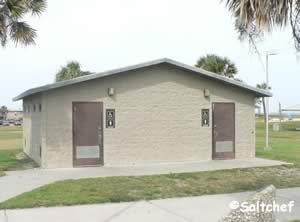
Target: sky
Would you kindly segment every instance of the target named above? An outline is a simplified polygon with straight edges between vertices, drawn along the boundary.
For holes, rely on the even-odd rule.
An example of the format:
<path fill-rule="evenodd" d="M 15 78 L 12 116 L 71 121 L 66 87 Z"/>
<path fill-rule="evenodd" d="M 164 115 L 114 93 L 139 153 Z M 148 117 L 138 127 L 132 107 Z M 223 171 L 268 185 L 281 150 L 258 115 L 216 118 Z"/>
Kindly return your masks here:
<path fill-rule="evenodd" d="M 238 36 L 234 29 L 233 20 L 225 5 L 218 0 L 191 0 L 187 1 L 177 0 L 112 0 L 108 1 L 100 0 L 48 0 L 48 9 L 39 17 L 31 17 L 25 18 L 38 32 L 35 46 L 23 47 L 9 43 L 6 48 L 0 48 L 0 105 L 6 105 L 10 109 L 21 109 L 21 102 L 12 102 L 13 97 L 30 88 L 52 83 L 56 72 L 69 61 L 74 60 L 80 62 L 83 70 L 98 72 L 166 57 L 191 65 L 194 65 L 199 57 L 212 53 L 227 57 L 236 63 L 239 71 L 238 78 L 253 86 L 258 83 L 265 82 L 265 51 L 273 51 L 278 55 L 270 57 L 269 63 L 270 71 L 270 84 L 272 88 L 273 96 L 270 100 L 270 112 L 277 112 L 279 102 L 285 107 L 300 103 L 299 93 L 300 71 L 300 55 L 298 63 L 289 29 L 277 30 L 265 36 L 263 41 L 257 45 L 262 55 L 261 59 L 247 43 L 238 40 Z"/>

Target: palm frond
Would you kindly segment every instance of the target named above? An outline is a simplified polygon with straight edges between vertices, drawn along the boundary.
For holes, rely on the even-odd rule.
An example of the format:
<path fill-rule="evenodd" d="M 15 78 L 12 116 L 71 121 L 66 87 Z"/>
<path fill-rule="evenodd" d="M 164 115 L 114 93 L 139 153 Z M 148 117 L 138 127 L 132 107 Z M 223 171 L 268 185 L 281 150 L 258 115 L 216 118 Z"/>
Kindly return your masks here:
<path fill-rule="evenodd" d="M 74 78 L 86 75 L 94 74 L 91 72 L 87 71 L 83 71 L 81 70 L 81 66 L 79 62 L 75 61 L 69 61 L 66 66 L 61 67 L 61 69 L 57 72 L 55 80 L 56 82 L 73 79 Z"/>
<path fill-rule="evenodd" d="M 236 65 L 226 57 L 221 57 L 217 55 L 213 54 L 207 54 L 206 56 L 200 57 L 195 66 L 214 73 L 226 76 L 226 77 L 233 78 L 238 72 Z"/>
<path fill-rule="evenodd" d="M 26 46 L 28 45 L 35 44 L 36 30 L 31 27 L 25 21 L 21 21 L 24 16 L 29 13 L 33 15 L 39 15 L 46 9 L 47 5 L 46 0 L 0 0 L 0 41 L 2 46 L 4 47 L 9 39 L 18 44 L 20 43 Z"/>
<path fill-rule="evenodd" d="M 23 0 L 7 0 L 6 3 L 7 9 L 6 16 L 10 17 L 12 19 L 18 19 L 22 18 L 27 11 L 26 6 Z"/>
<path fill-rule="evenodd" d="M 10 37 L 16 44 L 20 43 L 26 46 L 29 45 L 35 44 L 35 42 L 34 40 L 37 35 L 36 32 L 36 30 L 30 27 L 31 26 L 24 22 L 14 22 L 11 24 L 10 31 Z"/>
<path fill-rule="evenodd" d="M 35 15 L 39 15 L 46 10 L 47 6 L 47 4 L 46 0 L 25 0 L 29 3 L 26 4 L 28 4 L 28 8 L 30 9 L 32 14 Z"/>
<path fill-rule="evenodd" d="M 283 27 L 287 27 L 289 20 L 292 27 L 293 32 L 293 36 L 296 44 L 296 48 L 300 49 L 300 19 L 299 15 L 300 11 L 300 0 L 235 0 L 225 0 L 227 4 L 225 4 L 228 9 L 232 14 L 235 20 L 236 29 L 240 35 L 240 39 L 249 38 L 250 43 L 255 43 L 254 39 L 263 35 L 265 31 L 269 32 L 273 30 L 274 26 Z"/>

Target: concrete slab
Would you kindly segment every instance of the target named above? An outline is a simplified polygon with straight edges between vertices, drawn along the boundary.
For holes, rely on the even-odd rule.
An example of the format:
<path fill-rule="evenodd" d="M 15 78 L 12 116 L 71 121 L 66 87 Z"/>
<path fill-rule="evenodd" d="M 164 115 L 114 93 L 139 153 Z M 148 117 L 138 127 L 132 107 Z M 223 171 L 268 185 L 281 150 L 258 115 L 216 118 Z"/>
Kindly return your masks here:
<path fill-rule="evenodd" d="M 9 210 L 6 211 L 7 217 L 7 221 L 2 221 L 0 218 L 0 222 L 35 222 L 41 221 L 46 222 L 50 221 L 61 222 L 68 222 L 66 221 L 79 222 L 86 221 L 90 222 L 109 221 L 116 216 L 127 210 L 130 206 L 136 203 L 121 203 L 119 204 L 111 204 L 91 205 L 64 207 L 40 208 L 29 209 Z"/>
<path fill-rule="evenodd" d="M 207 195 L 200 197 L 194 197 L 180 198 L 159 200 L 149 201 L 154 205 L 169 212 L 179 215 L 184 218 L 188 218 L 188 221 L 193 221 L 197 222 L 202 221 L 219 221 L 222 216 L 226 215 L 230 212 L 229 203 L 235 200 L 242 200 L 247 198 L 252 192 L 246 192 L 244 193 L 229 194 L 217 195 Z"/>
<path fill-rule="evenodd" d="M 0 222 L 6 222 L 7 221 L 6 216 L 6 212 L 2 210 L 1 212 L 0 210 Z"/>
<path fill-rule="evenodd" d="M 0 222 L 41 222 L 79 222 L 83 221 L 96 222 L 138 222 L 142 221 L 146 222 L 150 221 L 167 222 L 196 222 L 201 221 L 212 222 L 216 222 L 230 211 L 229 205 L 232 200 L 238 201 L 245 200 L 254 192 L 246 192 L 242 193 L 238 193 L 214 195 L 209 195 L 197 197 L 176 198 L 150 201 L 143 201 L 127 203 L 104 204 L 77 206 L 27 209 L 7 210 L 5 218 L 3 209 L 0 212 Z M 299 199 L 300 188 L 287 189 L 277 190 L 277 202 L 287 204 L 289 200 L 294 200 L 296 205 L 291 213 L 281 213 L 277 214 L 277 220 L 284 222 L 293 219 L 300 219 L 300 197 Z"/>
<path fill-rule="evenodd" d="M 276 213 L 277 218 L 282 222 L 287 222 L 292 220 L 296 220 L 296 219 L 300 220 L 300 188 L 289 188 L 287 189 L 283 189 L 277 190 L 276 198 L 276 202 L 279 204 L 286 204 L 290 202 L 288 201 L 295 201 L 295 205 L 292 209 L 292 212 L 282 212 Z"/>
<path fill-rule="evenodd" d="M 164 222 L 168 221 L 177 222 L 184 222 L 189 221 L 189 219 L 183 217 L 179 214 L 172 212 L 167 211 L 150 203 L 151 202 L 146 202 L 142 201 L 144 202 L 139 202 L 122 213 L 118 215 L 110 220 L 112 222 L 129 222 L 136 221 L 151 222 L 155 221 L 156 222 Z"/>
<path fill-rule="evenodd" d="M 121 176 L 129 176 L 150 175 L 176 173 L 189 172 L 209 171 L 226 169 L 273 166 L 287 164 L 287 163 L 278 161 L 256 158 L 248 160 L 215 160 L 186 163 L 178 163 L 131 166 L 113 166 L 97 167 L 79 168 L 57 169 L 34 169 L 22 171 L 15 171 L 7 172 L 7 176 L 0 177 L 0 202 L 43 185 L 60 180 L 69 179 L 74 179 L 96 177 Z"/>

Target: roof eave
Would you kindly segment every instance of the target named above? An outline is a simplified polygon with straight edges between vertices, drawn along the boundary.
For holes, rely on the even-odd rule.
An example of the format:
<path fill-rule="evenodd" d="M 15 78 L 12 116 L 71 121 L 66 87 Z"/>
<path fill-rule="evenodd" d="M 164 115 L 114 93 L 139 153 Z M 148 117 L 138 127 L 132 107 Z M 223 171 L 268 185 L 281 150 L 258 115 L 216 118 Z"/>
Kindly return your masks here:
<path fill-rule="evenodd" d="M 209 72 L 205 70 L 195 67 L 184 64 L 167 58 L 155 60 L 148 62 L 142 63 L 135 65 L 125 67 L 104 72 L 80 77 L 73 79 L 51 84 L 46 85 L 39 87 L 30 89 L 13 98 L 13 101 L 17 101 L 25 98 L 31 95 L 54 89 L 65 86 L 71 85 L 82 82 L 103 77 L 120 73 L 124 72 L 148 67 L 150 66 L 164 63 L 173 65 L 177 67 L 201 74 L 206 77 L 214 80 L 218 80 L 228 84 L 234 86 L 247 90 L 253 93 L 258 97 L 270 97 L 273 95 L 269 91 L 260 89 L 253 87 L 241 82 L 239 82 L 217 74 Z"/>

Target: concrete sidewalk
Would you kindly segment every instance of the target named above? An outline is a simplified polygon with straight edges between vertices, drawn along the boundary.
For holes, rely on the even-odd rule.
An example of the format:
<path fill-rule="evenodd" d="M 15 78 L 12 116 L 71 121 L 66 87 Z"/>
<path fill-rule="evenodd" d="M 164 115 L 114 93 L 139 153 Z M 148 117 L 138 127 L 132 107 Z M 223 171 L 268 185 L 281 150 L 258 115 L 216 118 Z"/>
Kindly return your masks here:
<path fill-rule="evenodd" d="M 229 204 L 231 201 L 238 200 L 238 201 L 247 199 L 253 192 L 247 192 L 243 193 L 239 193 L 215 195 L 211 195 L 196 197 L 178 198 L 159 200 L 134 202 L 128 203 L 104 204 L 64 207 L 42 208 L 15 210 L 0 211 L 0 222 L 75 222 L 81 222 L 85 221 L 90 222 L 138 222 L 142 221 L 147 222 L 200 222 L 198 221 L 213 222 L 218 221 L 230 211 Z M 291 219 L 300 219 L 300 188 L 285 189 L 277 190 L 277 203 L 287 203 L 291 200 L 295 200 L 295 206 L 291 213 L 283 213 L 277 214 L 278 221 L 287 221 Z"/>
<path fill-rule="evenodd" d="M 198 162 L 186 163 L 161 164 L 137 166 L 117 166 L 111 167 L 107 166 L 103 167 L 71 168 L 65 169 L 36 169 L 21 171 L 15 171 L 7 172 L 6 176 L 0 178 L 0 202 L 25 192 L 31 191 L 31 190 L 40 186 L 60 180 L 69 179 L 74 179 L 96 177 L 119 176 L 130 176 L 163 174 L 188 172 L 209 171 L 215 170 L 239 168 L 260 167 L 281 165 L 286 163 L 278 161 L 257 158 L 249 160 L 216 160 Z"/>

